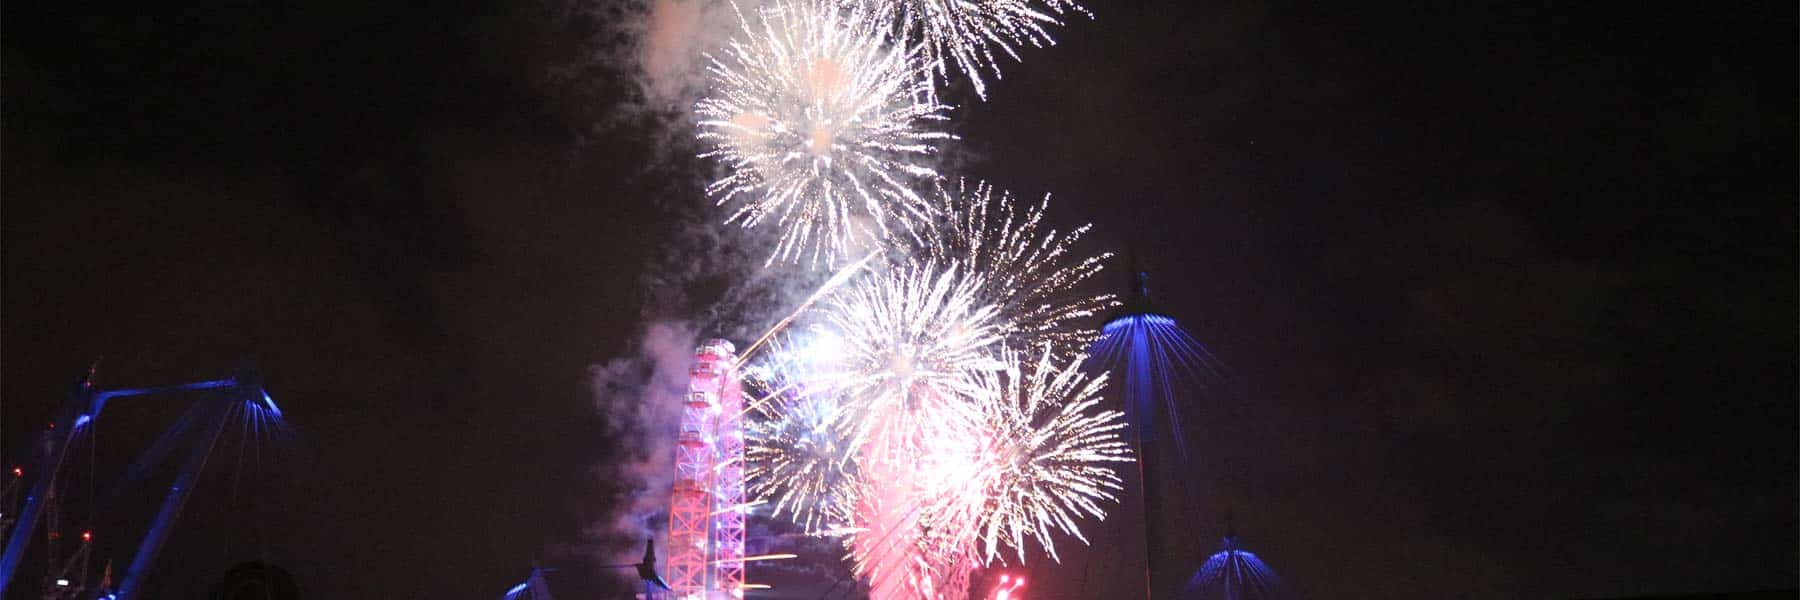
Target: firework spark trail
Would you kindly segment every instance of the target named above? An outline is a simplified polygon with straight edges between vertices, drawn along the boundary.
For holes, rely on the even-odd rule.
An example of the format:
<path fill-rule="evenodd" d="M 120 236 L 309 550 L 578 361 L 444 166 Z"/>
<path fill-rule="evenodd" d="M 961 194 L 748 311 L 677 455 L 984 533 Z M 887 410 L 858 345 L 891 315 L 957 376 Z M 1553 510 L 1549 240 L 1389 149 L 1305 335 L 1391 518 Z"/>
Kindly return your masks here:
<path fill-rule="evenodd" d="M 930 204 L 913 190 L 914 184 L 939 178 L 926 161 L 954 135 L 938 130 L 950 107 L 936 101 L 931 91 L 930 62 L 922 51 L 897 39 L 896 25 L 859 6 L 841 6 L 798 0 L 782 0 L 741 20 L 743 30 L 719 56 L 709 55 L 712 90 L 696 104 L 700 140 L 713 148 L 701 156 L 714 157 L 726 165 L 728 173 L 706 188 L 719 204 L 740 203 L 726 221 L 751 228 L 771 219 L 782 232 L 768 260 L 832 264 L 857 248 L 883 246 L 929 218 Z"/>
<path fill-rule="evenodd" d="M 1045 520 L 1030 530 L 997 526 L 985 532 L 982 526 L 996 510 L 1037 510 L 1028 498 L 991 500 L 988 493 L 1015 493 L 1018 477 L 1051 478 L 1045 467 L 1065 457 L 1029 434 L 1042 403 L 999 409 L 1019 397 L 1020 364 L 994 360 L 1004 346 L 1030 347 L 1045 352 L 1044 362 L 1021 367 L 1045 373 L 1031 389 L 1038 399 L 1069 392 L 1066 377 L 1077 375 L 1075 368 L 1053 369 L 1050 355 L 1077 356 L 1094 332 L 1075 329 L 1070 324 L 1113 304 L 1111 296 L 1081 296 L 1072 289 L 1099 270 L 1106 255 L 1073 259 L 1071 249 L 1087 227 L 1063 235 L 1039 229 L 1048 199 L 1019 211 L 1008 194 L 984 183 L 959 183 L 953 188 L 940 186 L 934 197 L 943 220 L 933 225 L 921 250 L 897 264 L 886 288 L 873 281 L 852 290 L 887 292 L 862 296 L 860 307 L 842 312 L 865 326 L 840 328 L 845 339 L 874 340 L 874 347 L 864 351 L 863 374 L 851 377 L 850 399 L 904 399 L 901 406 L 872 405 L 857 413 L 876 416 L 857 437 L 875 446 L 860 461 L 902 470 L 905 478 L 868 476 L 875 483 L 863 498 L 882 498 L 882 506 L 860 513 L 875 529 L 856 543 L 858 572 L 870 573 L 876 586 L 890 592 L 896 584 L 919 596 L 963 593 L 975 565 L 995 558 L 1004 533 L 1022 558 L 1026 537 L 1041 541 L 1053 556 L 1050 530 L 1080 535 L 1072 520 L 1083 515 L 1102 515 L 1095 501 L 1110 500 L 1118 478 L 1105 468 L 1106 477 L 1078 483 L 1073 512 L 1039 510 Z M 904 376 L 909 370 L 903 358 L 898 366 L 881 362 L 906 355 L 908 334 L 895 335 L 897 317 L 877 325 L 880 307 L 917 307 L 918 330 L 967 331 L 955 321 L 955 310 L 939 312 L 917 298 L 925 290 L 956 300 L 947 306 L 983 306 L 993 311 L 994 340 L 981 342 L 969 354 L 975 367 L 948 374 L 937 388 L 900 381 L 898 393 L 868 385 L 871 372 Z M 1048 451 L 1039 461 L 1018 469 L 993 458 Z M 1090 408 L 1102 383 L 1098 379 L 1075 398 L 1075 414 Z M 1014 366 L 1010 390 L 994 384 L 990 376 L 1004 363 Z M 1094 423 L 1048 420 L 1049 427 L 1109 426 L 1117 414 L 1107 414 Z M 1097 453 L 1124 452 L 1124 446 L 1107 428 Z M 891 506 L 912 506 L 917 515 L 894 515 Z M 948 280 L 958 268 L 965 273 L 950 294 Z M 934 286 L 918 280 L 926 273 L 942 273 Z M 1040 500 L 1068 490 L 1050 490 Z M 934 265 L 955 265 L 941 272 Z"/>
<path fill-rule="evenodd" d="M 1049 28 L 1060 26 L 1064 15 L 1078 14 L 1092 18 L 1092 14 L 1072 0 L 837 0 L 840 5 L 874 5 L 881 14 L 902 23 L 909 40 L 916 37 L 934 66 L 930 74 L 934 86 L 938 80 L 949 80 L 951 67 L 959 70 L 969 81 L 980 98 L 987 99 L 986 78 L 1001 79 L 998 57 L 1003 55 L 1015 61 L 1021 60 L 1017 50 L 1026 46 L 1039 48 L 1055 44 Z"/>
<path fill-rule="evenodd" d="M 746 380 L 762 395 L 745 407 L 744 413 L 757 415 L 750 422 L 746 445 L 747 478 L 755 494 L 776 498 L 774 514 L 786 513 L 809 534 L 843 528 L 855 504 L 856 469 L 847 452 L 849 443 L 839 425 L 839 400 L 832 391 L 841 377 L 822 368 L 839 349 L 835 338 L 827 332 L 807 332 L 784 344 L 776 337 L 820 299 L 853 278 L 880 253 L 873 253 L 843 268 L 739 355 L 740 366 L 755 356 L 755 351 L 768 344 L 767 357 L 745 367 Z"/>
<path fill-rule="evenodd" d="M 751 345 L 738 355 L 737 365 L 741 366 L 751 359 L 757 350 L 809 309 L 817 300 L 849 280 L 873 259 L 880 255 L 880 252 L 872 252 L 862 259 L 841 269 L 816 290 L 791 313 L 779 321 L 762 335 Z"/>
<path fill-rule="evenodd" d="M 939 477 L 930 473 L 930 468 L 891 460 L 879 461 L 869 458 L 870 463 L 881 465 L 887 475 L 876 484 L 867 485 L 856 517 L 871 526 L 847 543 L 855 573 L 868 579 L 875 597 L 961 598 L 968 588 L 973 571 L 980 566 L 977 560 L 978 549 L 973 529 L 943 520 L 926 512 L 930 490 L 936 488 L 931 482 Z"/>
<path fill-rule="evenodd" d="M 854 574 L 870 579 L 871 598 L 930 597 L 920 585 L 927 556 L 919 546 L 918 507 L 912 496 L 914 469 L 898 460 L 878 458 L 869 446 L 864 448 L 857 458 L 869 475 L 856 507 L 856 517 L 869 531 L 849 540 Z"/>
<path fill-rule="evenodd" d="M 976 300 L 998 307 L 1003 341 L 1007 347 L 1036 352 L 1047 346 L 1059 360 L 1083 351 L 1099 333 L 1083 325 L 1081 321 L 1118 304 L 1112 294 L 1081 293 L 1076 288 L 1101 271 L 1110 253 L 1076 256 L 1075 246 L 1092 225 L 1083 225 L 1063 234 L 1041 226 L 1050 199 L 1020 208 L 1011 194 L 984 182 L 957 181 L 954 186 L 939 185 L 934 195 L 937 213 L 944 217 L 931 228 L 921 252 L 939 263 L 958 261 L 967 269 L 982 276 Z"/>
<path fill-rule="evenodd" d="M 888 512 L 862 512 L 867 521 L 878 524 L 875 532 L 857 540 L 856 555 L 858 571 L 868 571 L 872 586 L 892 594 L 900 590 L 920 598 L 962 598 L 967 591 L 973 570 L 979 566 L 976 529 L 971 522 L 958 522 L 955 515 L 934 514 L 932 498 L 980 494 L 980 487 L 967 485 L 978 476 L 978 461 L 971 460 L 984 438 L 966 420 L 930 418 L 916 421 L 923 444 L 913 455 L 890 454 L 885 458 L 876 458 L 873 452 L 865 453 L 864 459 L 891 471 L 886 479 L 869 478 L 877 484 L 867 486 L 866 497 L 883 499 Z"/>

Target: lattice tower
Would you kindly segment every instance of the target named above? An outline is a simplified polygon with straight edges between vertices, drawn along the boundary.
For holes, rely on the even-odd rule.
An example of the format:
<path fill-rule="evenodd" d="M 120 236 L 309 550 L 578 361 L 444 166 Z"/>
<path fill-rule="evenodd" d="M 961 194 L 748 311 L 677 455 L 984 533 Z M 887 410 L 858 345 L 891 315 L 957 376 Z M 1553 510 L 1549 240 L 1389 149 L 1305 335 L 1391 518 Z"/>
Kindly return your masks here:
<path fill-rule="evenodd" d="M 672 490 L 669 531 L 668 581 L 677 600 L 708 600 L 743 597 L 745 541 L 744 532 L 743 440 L 742 423 L 743 402 L 740 379 L 735 366 L 735 347 L 725 339 L 711 339 L 702 344 L 695 352 L 676 445 L 676 478 Z"/>

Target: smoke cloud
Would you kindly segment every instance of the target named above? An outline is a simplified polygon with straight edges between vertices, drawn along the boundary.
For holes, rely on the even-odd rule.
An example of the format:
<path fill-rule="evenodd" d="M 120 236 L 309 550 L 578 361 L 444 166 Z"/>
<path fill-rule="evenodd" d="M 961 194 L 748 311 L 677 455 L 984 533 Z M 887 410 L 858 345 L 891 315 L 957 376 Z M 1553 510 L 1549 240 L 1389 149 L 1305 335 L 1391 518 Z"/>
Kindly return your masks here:
<path fill-rule="evenodd" d="M 681 398 L 688 380 L 687 372 L 697 336 L 686 323 L 652 322 L 644 330 L 631 355 L 590 367 L 589 375 L 598 411 L 606 418 L 603 434 L 616 452 L 614 459 L 598 467 L 598 475 L 613 486 L 612 513 L 594 525 L 590 533 L 603 544 L 606 561 L 624 565 L 638 561 L 644 539 L 661 538 L 666 526 L 667 498 L 674 474 L 672 443 L 676 435 L 681 415 Z"/>
<path fill-rule="evenodd" d="M 716 38 L 719 27 L 708 27 L 710 21 L 719 21 L 724 3 L 705 3 L 686 0 L 650 0 L 644 19 L 635 58 L 642 76 L 640 86 L 645 98 L 653 104 L 673 107 L 694 96 L 703 86 L 700 64 L 703 48 Z"/>
<path fill-rule="evenodd" d="M 742 27 L 741 15 L 753 14 L 765 0 L 740 0 L 736 2 L 709 0 L 628 0 L 619 22 L 621 43 L 610 50 L 609 62 L 627 67 L 635 82 L 641 109 L 654 113 L 685 116 L 706 88 L 706 55 L 723 47 Z"/>

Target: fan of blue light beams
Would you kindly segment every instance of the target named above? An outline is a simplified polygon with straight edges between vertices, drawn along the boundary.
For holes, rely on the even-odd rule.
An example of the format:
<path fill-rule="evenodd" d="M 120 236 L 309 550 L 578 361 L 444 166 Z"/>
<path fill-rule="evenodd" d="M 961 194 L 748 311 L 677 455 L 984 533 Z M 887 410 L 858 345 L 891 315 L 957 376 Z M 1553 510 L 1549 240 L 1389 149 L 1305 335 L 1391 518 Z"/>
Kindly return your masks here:
<path fill-rule="evenodd" d="M 1277 575 L 1254 554 L 1239 547 L 1235 536 L 1228 536 L 1224 540 L 1219 551 L 1212 555 L 1188 582 L 1181 595 L 1181 600 L 1264 600 L 1283 599 L 1292 597 Z"/>
<path fill-rule="evenodd" d="M 1202 387 L 1218 377 L 1217 360 L 1202 344 L 1189 334 L 1171 317 L 1156 310 L 1148 300 L 1147 273 L 1133 270 L 1131 293 L 1121 310 L 1110 317 L 1090 350 L 1090 362 L 1110 371 L 1123 382 L 1129 410 L 1146 438 L 1154 438 L 1158 400 L 1177 447 L 1185 459 L 1187 450 L 1176 399 L 1178 390 L 1190 390 Z"/>

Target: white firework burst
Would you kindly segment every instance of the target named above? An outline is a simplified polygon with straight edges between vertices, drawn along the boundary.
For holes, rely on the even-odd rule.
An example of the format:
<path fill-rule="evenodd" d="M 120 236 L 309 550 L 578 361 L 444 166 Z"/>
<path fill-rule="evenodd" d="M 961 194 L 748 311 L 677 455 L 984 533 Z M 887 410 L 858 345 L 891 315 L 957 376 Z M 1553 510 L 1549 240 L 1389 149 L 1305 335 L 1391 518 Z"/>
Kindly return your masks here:
<path fill-rule="evenodd" d="M 967 398 L 979 390 L 974 386 L 980 373 L 1000 368 L 992 353 L 999 340 L 995 307 L 976 302 L 982 280 L 959 270 L 953 263 L 946 266 L 930 261 L 888 267 L 852 284 L 822 303 L 819 314 L 823 326 L 831 330 L 843 347 L 837 386 L 857 415 L 848 421 L 854 425 L 853 437 L 859 446 L 875 437 L 886 450 L 912 451 L 920 439 L 917 418 L 941 418 L 947 412 L 972 410 Z M 876 431 L 897 433 L 871 436 Z"/>
<path fill-rule="evenodd" d="M 934 80 L 948 80 L 951 68 L 961 72 L 982 99 L 987 99 L 986 78 L 1001 79 L 999 57 L 1020 61 L 1019 50 L 1025 47 L 1041 48 L 1055 43 L 1049 30 L 1060 25 L 1066 15 L 1092 16 L 1083 6 L 1071 0 L 836 0 L 841 5 L 874 5 L 885 15 L 902 23 L 909 39 L 916 38 L 929 56 Z"/>
<path fill-rule="evenodd" d="M 976 302 L 995 306 L 1001 323 L 999 330 L 1005 346 L 1035 353 L 1048 348 L 1059 360 L 1085 350 L 1099 333 L 1083 321 L 1118 303 L 1113 295 L 1080 291 L 1082 284 L 1102 270 L 1111 253 L 1078 255 L 1076 245 L 1092 226 L 1085 224 L 1064 233 L 1042 226 L 1049 199 L 1019 207 L 1011 193 L 984 182 L 957 181 L 954 185 L 938 185 L 933 198 L 940 218 L 926 237 L 922 252 L 936 262 L 956 260 L 981 279 Z"/>
<path fill-rule="evenodd" d="M 985 561 L 999 558 L 1003 547 L 1012 549 L 1023 563 L 1027 541 L 1037 543 L 1053 560 L 1058 559 L 1052 534 L 1066 534 L 1086 542 L 1078 523 L 1082 518 L 1105 518 L 1104 503 L 1116 502 L 1123 484 L 1113 464 L 1132 462 L 1130 447 L 1118 434 L 1125 426 L 1123 412 L 1097 409 L 1105 376 L 1088 378 L 1079 371 L 1080 357 L 1059 367 L 1047 352 L 1033 365 L 1024 365 L 1008 352 L 1005 372 L 983 376 L 982 417 L 976 424 L 963 430 L 971 439 L 962 443 L 933 445 L 950 453 L 941 463 L 971 462 L 975 466 L 957 466 L 959 483 L 934 491 L 930 515 L 976 532 Z"/>
<path fill-rule="evenodd" d="M 749 426 L 746 448 L 747 478 L 756 497 L 771 499 L 775 516 L 786 515 L 809 535 L 842 528 L 854 507 L 858 465 L 847 451 L 848 443 L 839 427 L 836 400 L 822 395 L 776 397 L 759 409 L 763 414 Z"/>
<path fill-rule="evenodd" d="M 834 264 L 855 249 L 882 244 L 928 219 L 931 207 L 913 186 L 939 178 L 929 163 L 941 143 L 956 137 L 940 129 L 950 109 L 931 94 L 931 63 L 920 47 L 904 44 L 893 22 L 866 8 L 800 0 L 780 0 L 742 19 L 743 29 L 718 56 L 709 55 L 710 92 L 696 104 L 700 140 L 712 147 L 703 156 L 714 157 L 726 165 L 728 173 L 707 187 L 719 204 L 738 204 L 726 221 L 750 228 L 772 220 L 781 232 L 769 260 Z"/>
<path fill-rule="evenodd" d="M 759 395 L 748 408 L 754 415 L 747 426 L 745 475 L 753 493 L 772 502 L 775 516 L 786 515 L 809 535 L 844 529 L 851 520 L 859 492 L 858 467 L 840 423 L 845 416 L 840 406 L 840 395 L 827 389 L 833 385 L 829 377 L 820 377 L 820 362 L 836 349 L 835 339 L 813 335 L 797 345 L 779 343 L 771 347 L 766 360 L 748 369 L 746 381 Z"/>

